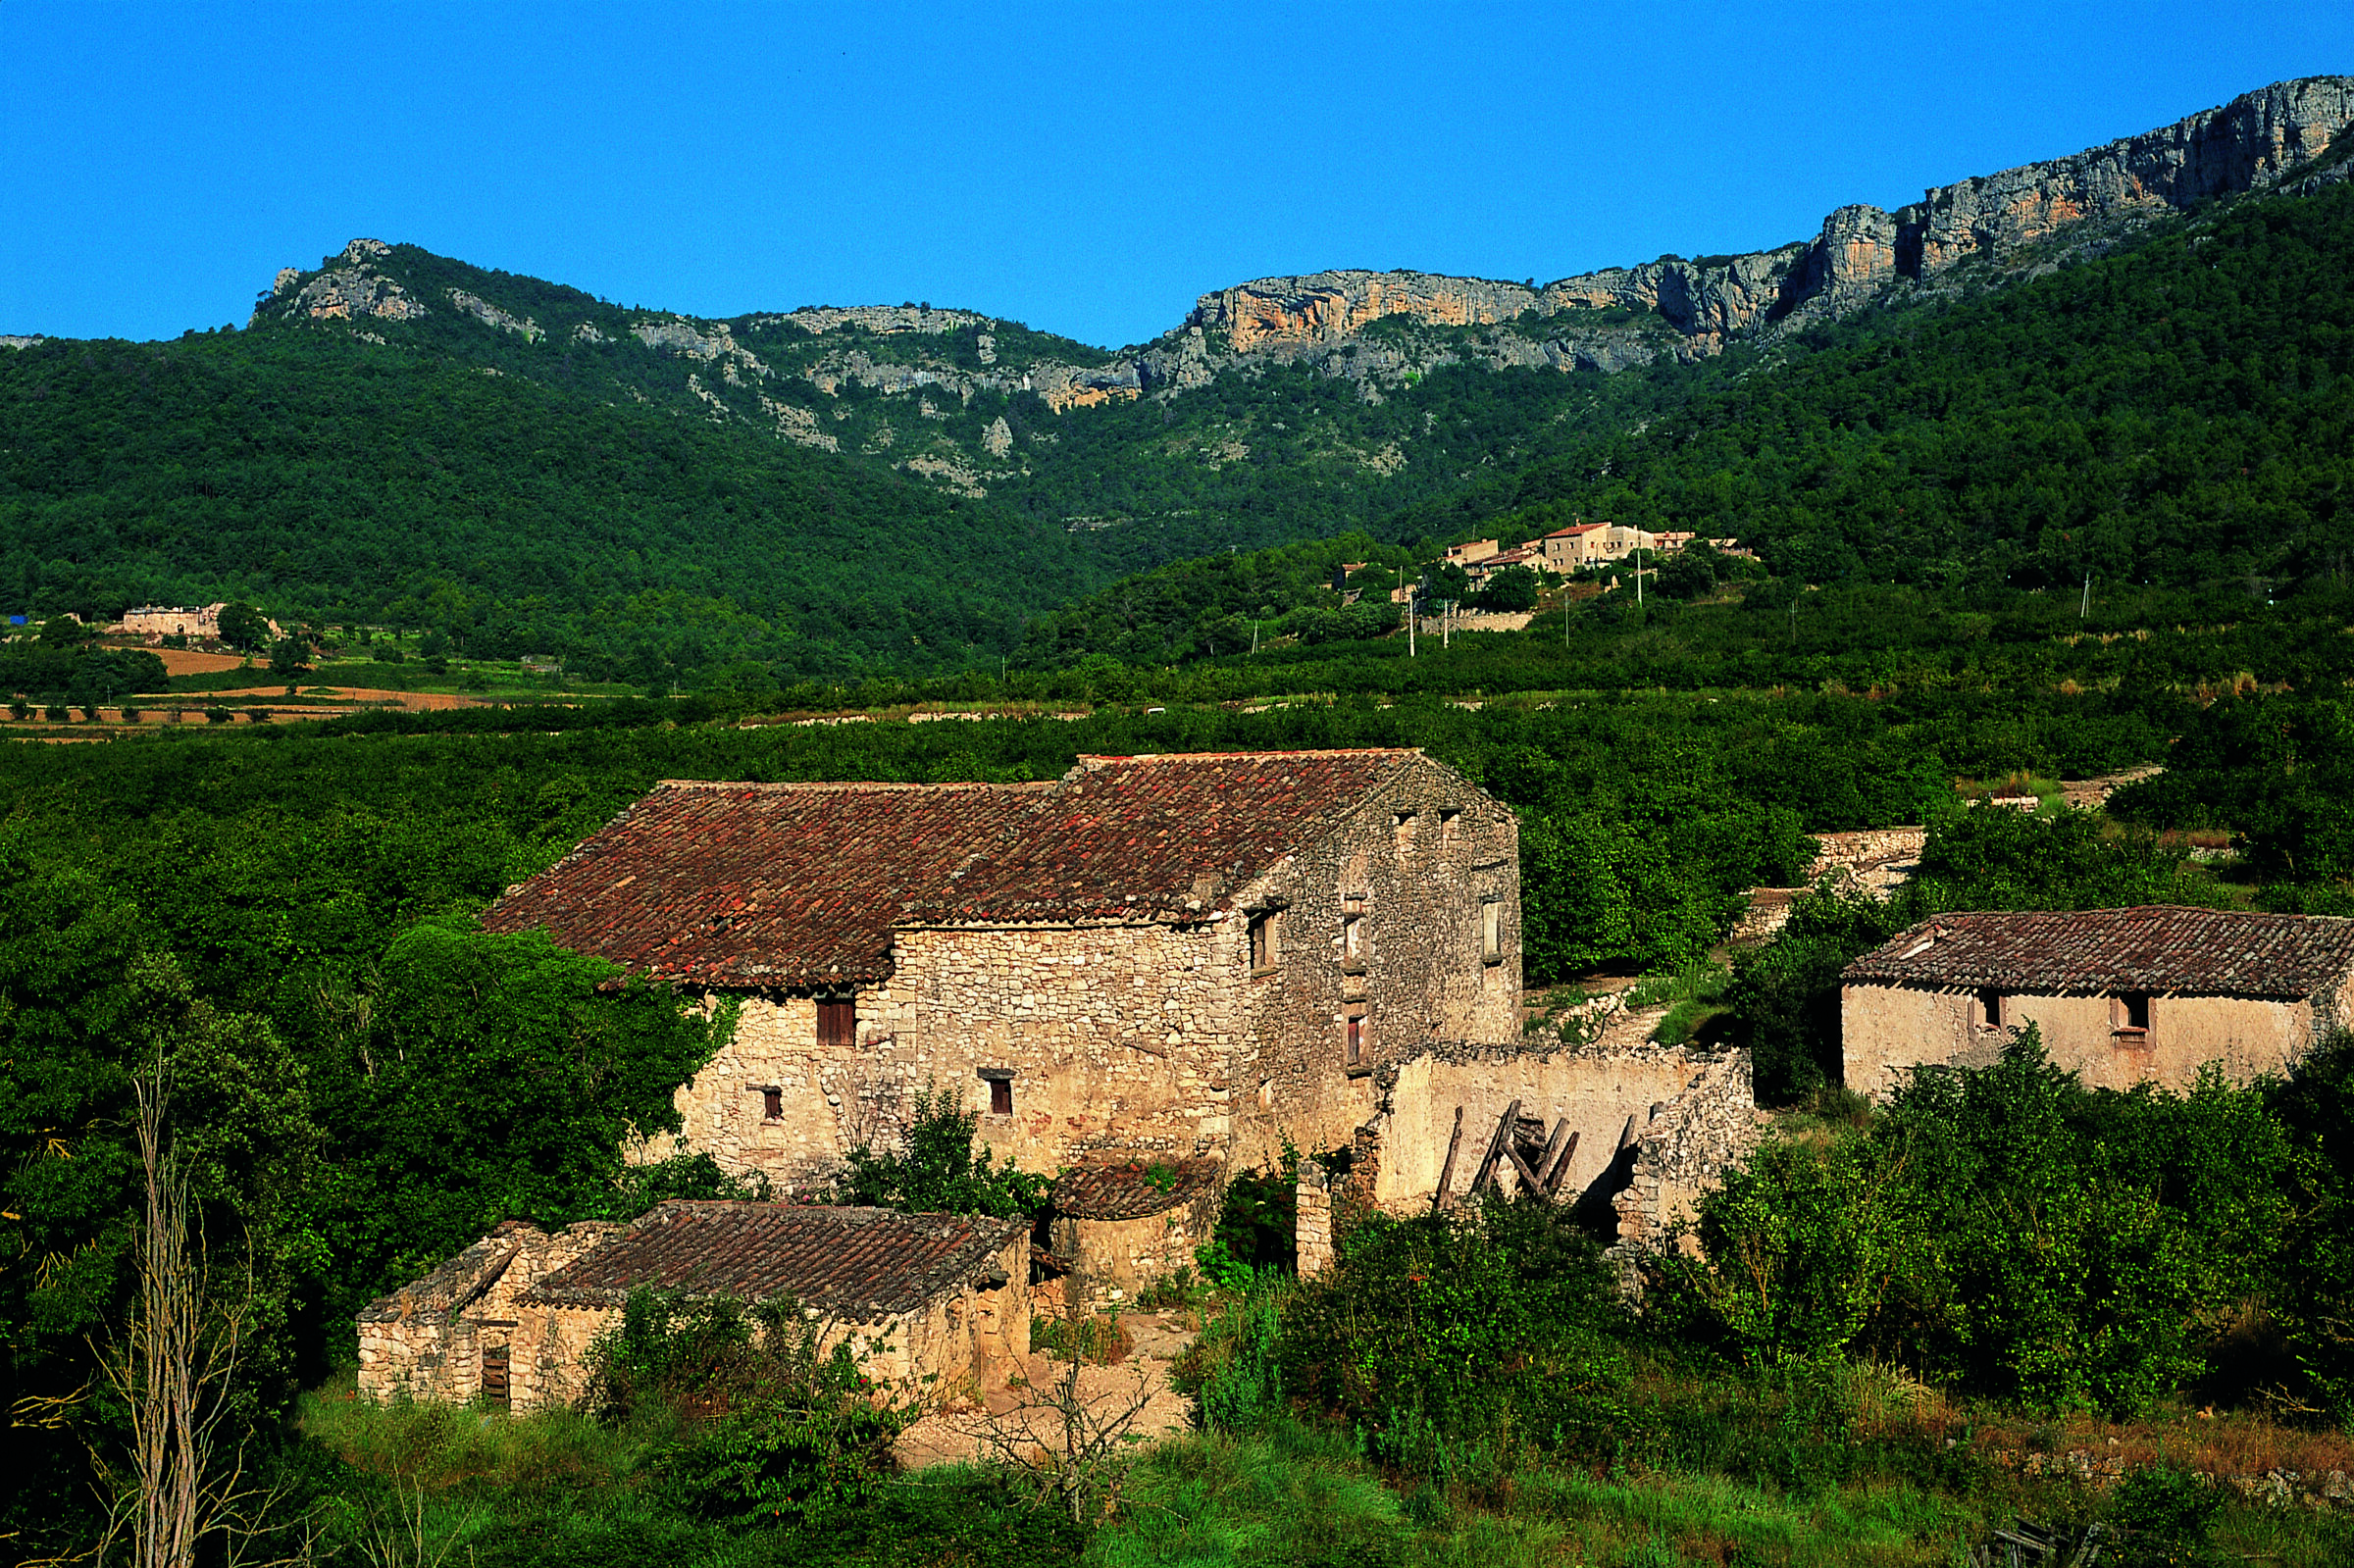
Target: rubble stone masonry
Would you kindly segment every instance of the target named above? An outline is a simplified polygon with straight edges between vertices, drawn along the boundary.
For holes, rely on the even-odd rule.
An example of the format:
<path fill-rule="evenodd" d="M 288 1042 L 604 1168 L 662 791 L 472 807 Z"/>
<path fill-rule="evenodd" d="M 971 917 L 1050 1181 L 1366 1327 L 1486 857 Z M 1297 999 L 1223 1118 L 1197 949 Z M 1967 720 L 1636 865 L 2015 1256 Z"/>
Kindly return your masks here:
<path fill-rule="evenodd" d="M 980 1135 L 998 1156 L 1045 1173 L 1101 1154 L 1220 1155 L 1247 1167 L 1275 1159 L 1286 1137 L 1304 1150 L 1341 1145 L 1373 1110 L 1373 1070 L 1440 1038 L 1514 1033 L 1521 974 L 1516 824 L 1510 813 L 1452 771 L 1418 758 L 1354 812 L 1196 919 L 1095 923 L 903 925 L 895 931 L 891 978 L 857 991 L 851 1043 L 821 1042 L 816 995 L 744 994 L 733 1041 L 678 1094 L 685 1143 L 738 1174 L 762 1173 L 785 1189 L 821 1183 L 861 1140 L 888 1145 L 912 1092 L 933 1085 L 981 1115 Z M 1273 917 L 1276 961 L 1253 968 L 1252 924 Z M 677 1146 L 661 1138 L 641 1152 L 657 1159 Z M 1359 1056 L 1349 1058 L 1353 1014 Z"/>

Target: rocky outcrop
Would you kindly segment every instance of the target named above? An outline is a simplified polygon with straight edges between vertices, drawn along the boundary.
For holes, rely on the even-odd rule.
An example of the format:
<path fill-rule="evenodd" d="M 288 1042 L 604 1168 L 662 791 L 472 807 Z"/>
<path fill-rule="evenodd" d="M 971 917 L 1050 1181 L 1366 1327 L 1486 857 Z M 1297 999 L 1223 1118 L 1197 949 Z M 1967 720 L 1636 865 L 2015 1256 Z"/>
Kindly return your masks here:
<path fill-rule="evenodd" d="M 530 341 L 536 341 L 541 334 L 535 321 L 529 318 L 518 318 L 467 291 L 453 287 L 447 292 L 454 307 L 486 325 L 521 335 Z"/>
<path fill-rule="evenodd" d="M 2163 127 L 2050 162 L 2034 164 L 1931 189 L 1922 203 L 1896 215 L 1908 231 L 1899 241 L 1898 266 L 1918 276 L 1931 276 L 1974 255 L 2002 258 L 2079 220 L 2186 209 L 2201 202 L 2267 186 L 2326 150 L 2334 136 L 2354 119 L 2354 76 L 2322 76 L 2276 83 Z"/>
<path fill-rule="evenodd" d="M 747 321 L 747 329 L 790 324 L 816 335 L 844 328 L 855 328 L 881 335 L 903 333 L 941 334 L 973 327 L 994 328 L 995 320 L 962 310 L 934 310 L 928 306 L 875 306 L 845 307 L 806 307 L 782 315 L 755 316 Z"/>
<path fill-rule="evenodd" d="M 372 238 L 351 239 L 338 259 L 341 265 L 327 268 L 302 284 L 293 297 L 289 313 L 316 321 L 372 318 L 397 322 L 412 320 L 431 313 L 398 282 L 376 269 L 372 264 L 389 254 L 390 246 Z M 283 292 L 293 280 L 283 270 L 279 275 L 278 291 Z"/>

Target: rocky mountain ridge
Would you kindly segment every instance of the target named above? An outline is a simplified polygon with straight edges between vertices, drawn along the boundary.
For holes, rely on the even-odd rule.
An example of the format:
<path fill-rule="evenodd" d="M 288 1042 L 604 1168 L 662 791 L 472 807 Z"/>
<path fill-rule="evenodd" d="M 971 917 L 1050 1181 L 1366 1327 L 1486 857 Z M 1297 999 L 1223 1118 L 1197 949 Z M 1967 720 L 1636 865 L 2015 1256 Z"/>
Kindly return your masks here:
<path fill-rule="evenodd" d="M 880 461 L 975 499 L 1053 459 L 1054 430 L 1024 427 L 1018 404 L 1030 395 L 1049 414 L 1145 399 L 1167 402 L 1235 375 L 1256 379 L 1281 366 L 1302 369 L 1356 401 L 1377 405 L 1419 377 L 1449 366 L 1612 372 L 1671 360 L 1695 360 L 1922 291 L 1954 291 L 2053 265 L 2056 249 L 2096 250 L 2123 231 L 2214 199 L 2275 186 L 2320 158 L 2354 118 L 2354 76 L 2315 76 L 2273 84 L 2159 128 L 2056 159 L 1938 186 L 1896 212 L 1856 204 L 1833 211 L 1811 239 L 1736 256 L 1660 259 L 1533 284 L 1401 271 L 1342 271 L 1255 279 L 1201 295 L 1183 322 L 1148 344 L 1108 353 L 980 313 L 919 305 L 806 308 L 717 320 L 622 308 L 559 286 L 480 272 L 410 247 L 358 238 L 315 272 L 281 271 L 254 321 L 346 326 L 372 344 L 464 323 L 577 369 L 587 355 L 609 363 L 618 394 L 754 428 L 785 441 Z M 1290 426 L 1248 419 L 1195 439 L 1193 458 L 1212 472 L 1246 460 Z M 1317 443 L 1313 459 L 1384 479 L 1416 460 L 1412 441 L 1353 445 L 1337 436 Z M 549 362 L 508 358 L 499 374 L 546 374 Z"/>

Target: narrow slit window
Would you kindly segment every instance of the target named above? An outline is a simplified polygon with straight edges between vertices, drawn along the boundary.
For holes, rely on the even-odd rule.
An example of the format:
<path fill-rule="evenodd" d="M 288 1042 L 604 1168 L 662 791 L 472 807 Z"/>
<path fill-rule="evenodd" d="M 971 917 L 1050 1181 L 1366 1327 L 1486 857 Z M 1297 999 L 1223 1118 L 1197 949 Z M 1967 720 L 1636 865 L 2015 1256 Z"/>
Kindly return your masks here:
<path fill-rule="evenodd" d="M 1280 961 L 1280 914 L 1272 910 L 1262 912 L 1253 917 L 1249 926 L 1250 959 L 1254 971 L 1263 972 L 1276 968 Z"/>
<path fill-rule="evenodd" d="M 1367 1042 L 1365 1013 L 1362 1008 L 1354 1008 L 1346 1014 L 1344 1024 L 1344 1064 L 1351 1069 L 1360 1068 L 1366 1065 Z"/>
<path fill-rule="evenodd" d="M 1998 988 L 1984 987 L 1977 992 L 1977 1002 L 1980 1025 L 1991 1029 L 2003 1027 L 2003 994 Z"/>
<path fill-rule="evenodd" d="M 1353 914 L 1344 916 L 1342 926 L 1344 963 L 1351 965 L 1361 965 L 1364 957 L 1363 916 Z"/>
<path fill-rule="evenodd" d="M 1481 939 L 1483 959 L 1488 962 L 1500 962 L 1503 954 L 1502 901 L 1488 899 L 1481 904 Z"/>
<path fill-rule="evenodd" d="M 1440 840 L 1443 845 L 1451 845 L 1458 840 L 1461 811 L 1451 809 L 1439 812 Z"/>
<path fill-rule="evenodd" d="M 763 1119 L 770 1122 L 781 1121 L 783 1117 L 782 1090 L 777 1086 L 762 1088 L 763 1104 Z"/>
<path fill-rule="evenodd" d="M 1410 851 L 1414 847 L 1417 828 L 1416 813 L 1410 810 L 1393 812 L 1393 826 L 1398 847 L 1402 852 Z"/>
<path fill-rule="evenodd" d="M 1013 1112 L 1013 1071 L 1004 1069 L 982 1069 L 980 1075 L 989 1086 L 989 1114 L 993 1116 L 1011 1116 Z"/>
<path fill-rule="evenodd" d="M 2146 993 L 2126 993 L 2120 997 L 2120 1013 L 2122 1029 L 2147 1033 L 2150 1026 L 2150 996 Z"/>
<path fill-rule="evenodd" d="M 831 1048 L 849 1048 L 855 1041 L 855 1003 L 851 997 L 820 998 L 817 1003 L 817 1034 L 819 1046 Z"/>

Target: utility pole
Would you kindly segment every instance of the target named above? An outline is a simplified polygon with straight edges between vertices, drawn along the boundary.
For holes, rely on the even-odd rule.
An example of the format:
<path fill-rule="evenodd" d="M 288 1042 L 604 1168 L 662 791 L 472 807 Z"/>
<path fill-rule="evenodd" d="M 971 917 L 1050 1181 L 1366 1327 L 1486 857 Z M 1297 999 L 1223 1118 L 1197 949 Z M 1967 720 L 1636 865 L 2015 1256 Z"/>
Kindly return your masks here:
<path fill-rule="evenodd" d="M 2084 619 L 2088 615 L 2089 603 L 2089 597 L 2090 572 L 2088 567 L 2084 575 L 2083 591 L 2080 603 L 2079 618 Z"/>
<path fill-rule="evenodd" d="M 1636 579 L 1638 607 L 1642 606 L 1644 601 L 1643 582 L 1642 546 L 1638 543 L 1635 547 L 1637 562 L 1635 575 Z"/>
<path fill-rule="evenodd" d="M 1416 656 L 1416 635 L 1418 616 L 1418 582 L 1413 590 L 1409 590 L 1407 603 L 1409 637 L 1409 659 Z"/>

